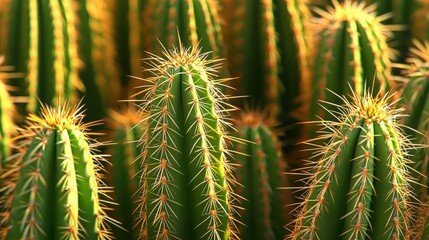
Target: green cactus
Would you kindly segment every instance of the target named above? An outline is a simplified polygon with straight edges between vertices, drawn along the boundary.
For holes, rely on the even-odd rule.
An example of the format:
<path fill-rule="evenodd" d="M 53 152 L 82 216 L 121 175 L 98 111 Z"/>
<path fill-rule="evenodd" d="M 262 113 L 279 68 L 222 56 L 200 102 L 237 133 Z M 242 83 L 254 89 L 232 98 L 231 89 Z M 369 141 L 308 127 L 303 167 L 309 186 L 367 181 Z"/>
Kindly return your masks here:
<path fill-rule="evenodd" d="M 138 199 L 137 193 L 142 171 L 142 168 L 139 161 L 135 160 L 141 155 L 140 147 L 138 142 L 142 134 L 142 128 L 145 126 L 139 122 L 143 117 L 142 113 L 137 112 L 133 106 L 130 106 L 126 109 L 117 112 L 113 110 L 110 114 L 111 127 L 114 132 L 114 141 L 116 144 L 112 146 L 112 162 L 113 168 L 111 172 L 113 176 L 114 200 L 119 204 L 115 208 L 114 214 L 116 219 L 121 223 L 121 229 L 113 227 L 113 231 L 118 239 L 126 239 L 128 240 L 137 239 L 138 233 L 134 228 L 138 219 L 135 205 Z"/>
<path fill-rule="evenodd" d="M 240 182 L 236 191 L 246 200 L 242 200 L 244 210 L 238 220 L 244 224 L 240 228 L 241 238 L 246 239 L 283 239 L 286 232 L 284 226 L 286 222 L 287 215 L 283 215 L 286 203 L 283 196 L 286 192 L 282 192 L 278 189 L 285 184 L 284 174 L 285 168 L 285 163 L 281 153 L 281 149 L 276 137 L 267 125 L 265 124 L 261 115 L 255 112 L 248 112 L 243 115 L 240 121 L 236 124 L 239 128 L 240 137 L 243 141 L 236 150 L 241 154 L 235 158 L 240 167 L 238 167 L 236 179 Z"/>
<path fill-rule="evenodd" d="M 241 77 L 241 81 L 236 83 L 236 89 L 243 89 L 242 94 L 249 96 L 250 105 L 266 108 L 270 117 L 281 119 L 282 123 L 289 124 L 293 122 L 292 118 L 301 117 L 306 107 L 305 103 L 309 96 L 311 74 L 309 57 L 312 51 L 312 35 L 309 27 L 310 13 L 306 6 L 307 0 L 294 0 L 290 1 L 278 0 L 223 0 L 226 16 L 225 24 L 232 24 L 233 28 L 227 29 L 228 57 L 232 59 L 231 68 L 234 76 Z M 241 59 L 236 60 L 236 56 L 242 56 Z"/>
<path fill-rule="evenodd" d="M 379 92 L 383 94 L 391 88 L 393 84 L 391 77 L 391 59 L 393 57 L 393 51 L 387 46 L 387 41 L 392 34 L 391 27 L 383 24 L 383 22 L 388 16 L 376 16 L 376 9 L 375 5 L 365 6 L 364 2 L 354 2 L 347 0 L 340 4 L 335 0 L 332 7 L 328 7 L 326 11 L 317 8 L 316 12 L 319 16 L 314 21 L 315 29 L 317 36 L 317 43 L 318 49 L 315 57 L 314 72 L 312 86 L 312 96 L 309 119 L 316 120 L 316 116 L 326 119 L 333 120 L 334 116 L 327 115 L 325 110 L 318 106 L 318 101 L 322 100 L 335 104 L 339 103 L 338 99 L 334 94 L 343 95 L 348 95 L 352 91 L 356 91 L 361 96 L 365 90 L 364 84 L 375 93 Z M 326 106 L 327 110 L 331 110 L 335 107 L 333 106 Z M 352 88 L 348 88 L 348 83 Z M 326 91 L 327 88 L 332 91 Z"/>
<path fill-rule="evenodd" d="M 78 71 L 82 67 L 82 63 L 78 55 L 77 34 L 75 27 L 77 23 L 76 15 L 71 1 L 57 1 L 12 0 L 9 25 L 8 55 L 7 56 L 8 64 L 15 67 L 17 71 L 25 74 L 25 78 L 15 82 L 19 90 L 15 93 L 24 96 L 28 96 L 28 100 L 24 112 L 36 112 L 40 108 L 39 99 L 41 103 L 52 104 L 59 102 L 57 98 L 68 99 L 73 102 L 76 95 L 76 89 L 84 90 L 78 75 Z"/>
<path fill-rule="evenodd" d="M 92 125 L 82 123 L 82 107 L 69 108 L 66 103 L 57 108 L 41 106 L 41 117 L 32 114 L 27 118 L 28 126 L 20 131 L 19 153 L 12 163 L 15 167 L 2 176 L 16 176 L 15 191 L 7 207 L 9 211 L 6 215 L 8 219 L 3 218 L 1 222 L 7 222 L 7 228 L 2 230 L 7 240 L 26 239 L 110 239 L 109 231 L 105 227 L 106 221 L 110 219 L 106 216 L 100 194 L 104 194 L 105 187 L 100 179 L 100 156 L 94 154 L 95 150 L 94 143 L 88 137 L 87 127 Z"/>
<path fill-rule="evenodd" d="M 221 29 L 221 20 L 219 14 L 219 10 L 218 1 L 214 0 L 147 0 L 144 15 L 144 20 L 145 26 L 149 26 L 146 33 L 149 38 L 145 40 L 147 47 L 150 51 L 159 54 L 164 50 L 160 48 L 158 41 L 164 45 L 169 47 L 178 45 L 180 40 L 185 47 L 189 47 L 199 45 L 203 52 L 210 52 L 209 57 L 223 57 L 223 39 Z"/>
<path fill-rule="evenodd" d="M 86 121 L 94 121 L 105 117 L 107 109 L 116 101 L 119 99 L 121 87 L 118 67 L 115 61 L 117 56 L 115 45 L 113 29 L 114 25 L 113 17 L 105 0 L 78 0 L 79 6 L 76 11 L 76 14 L 79 19 L 79 23 L 76 30 L 79 34 L 79 52 L 85 67 L 80 72 L 80 76 L 84 84 L 86 91 L 86 95 L 83 99 L 84 104 L 89 110 L 86 114 Z"/>
<path fill-rule="evenodd" d="M 410 214 L 412 193 L 410 184 L 413 180 L 408 166 L 407 151 L 415 146 L 407 140 L 399 123 L 396 122 L 403 109 L 396 109 L 392 107 L 394 103 L 389 103 L 392 97 L 389 93 L 381 97 L 377 95 L 373 98 L 372 93 L 365 91 L 363 97 L 354 91 L 351 102 L 347 97 L 341 97 L 343 105 L 338 107 L 336 113 L 337 121 L 321 121 L 325 133 L 318 139 L 326 139 L 325 144 L 319 146 L 312 156 L 318 159 L 310 169 L 307 193 L 301 205 L 301 209 L 295 221 L 295 228 L 290 236 L 291 239 L 319 240 L 344 239 L 375 239 L 379 240 L 390 239 L 409 239 L 411 218 Z M 309 145 L 314 148 L 314 143 L 310 140 Z"/>
<path fill-rule="evenodd" d="M 202 54 L 197 50 L 198 46 L 187 49 L 180 45 L 179 49 L 164 52 L 164 58 L 153 55 L 150 63 L 152 72 L 154 76 L 148 79 L 149 83 L 145 87 L 145 100 L 141 109 L 148 114 L 145 119 L 147 126 L 142 138 L 143 150 L 142 163 L 144 167 L 142 181 L 140 185 L 143 190 L 140 197 L 140 211 L 142 223 L 141 239 L 230 239 L 234 237 L 233 205 L 235 200 L 230 184 L 234 181 L 231 172 L 232 166 L 227 157 L 226 141 L 230 138 L 226 135 L 227 119 L 225 115 L 228 111 L 225 97 L 217 87 L 224 81 L 215 78 L 216 68 L 212 65 L 219 63 L 215 60 L 207 60 L 207 54 Z"/>
<path fill-rule="evenodd" d="M 414 139 L 416 143 L 429 145 L 429 43 L 427 41 L 423 44 L 416 40 L 414 42 L 415 48 L 411 48 L 410 51 L 413 56 L 407 59 L 409 65 L 407 65 L 407 83 L 402 93 L 402 99 L 399 103 L 407 109 L 408 116 L 404 119 L 404 125 L 409 126 L 405 130 L 407 135 Z M 410 154 L 414 159 L 412 167 L 416 170 L 412 172 L 414 177 L 418 181 L 412 185 L 420 201 L 427 202 L 429 198 L 427 187 L 429 186 L 429 182 L 427 177 L 429 172 L 429 149 L 426 147 L 420 147 L 415 149 L 410 149 Z"/>

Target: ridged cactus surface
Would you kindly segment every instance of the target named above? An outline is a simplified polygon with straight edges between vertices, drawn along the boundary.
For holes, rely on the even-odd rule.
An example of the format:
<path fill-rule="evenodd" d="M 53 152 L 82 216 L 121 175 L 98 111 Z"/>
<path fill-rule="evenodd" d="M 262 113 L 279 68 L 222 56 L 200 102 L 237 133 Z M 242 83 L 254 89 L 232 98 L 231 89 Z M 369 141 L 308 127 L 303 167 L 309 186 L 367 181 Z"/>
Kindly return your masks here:
<path fill-rule="evenodd" d="M 391 78 L 391 60 L 394 56 L 392 50 L 388 47 L 387 42 L 392 34 L 388 25 L 382 25 L 387 16 L 377 16 L 376 5 L 365 6 L 364 2 L 345 0 L 342 4 L 335 0 L 331 6 L 325 11 L 317 8 L 316 12 L 319 16 L 313 22 L 317 37 L 316 42 L 317 49 L 313 71 L 314 75 L 312 85 L 312 98 L 309 117 L 314 120 L 316 115 L 328 119 L 334 119 L 318 106 L 318 101 L 322 100 L 333 103 L 339 103 L 338 98 L 334 94 L 343 95 L 351 94 L 350 90 L 355 91 L 362 96 L 365 90 L 365 85 L 375 93 L 379 92 L 383 94 L 393 86 Z M 325 106 L 331 110 L 334 106 Z M 328 89 L 336 94 L 330 93 Z"/>
<path fill-rule="evenodd" d="M 428 192 L 427 188 L 429 185 L 428 177 L 429 163 L 429 149 L 425 145 L 429 144 L 429 42 L 422 43 L 416 40 L 414 44 L 415 47 L 410 50 L 412 57 L 407 60 L 409 64 L 408 67 L 406 77 L 408 81 L 402 93 L 402 98 L 401 103 L 407 110 L 408 115 L 405 119 L 404 124 L 410 128 L 406 128 L 406 132 L 417 144 L 423 144 L 421 147 L 411 150 L 410 154 L 414 159 L 412 167 L 414 168 L 413 174 L 417 181 L 413 186 L 420 201 L 426 202 L 428 200 Z"/>
<path fill-rule="evenodd" d="M 179 45 L 179 38 L 185 47 L 200 46 L 203 52 L 211 52 L 210 57 L 223 57 L 223 39 L 221 29 L 221 20 L 219 14 L 218 0 L 147 0 L 143 20 L 144 24 L 148 29 L 145 33 L 150 37 L 146 42 L 148 49 L 152 52 L 159 54 L 164 50 L 160 47 L 159 42 L 169 48 Z"/>
<path fill-rule="evenodd" d="M 137 223 L 138 213 L 135 211 L 138 198 L 138 190 L 143 168 L 137 158 L 141 155 L 141 147 L 138 143 L 142 134 L 142 129 L 145 123 L 141 123 L 144 114 L 137 112 L 134 106 L 129 106 L 125 109 L 120 111 L 114 111 L 110 113 L 111 130 L 113 131 L 115 144 L 111 149 L 112 169 L 114 193 L 114 200 L 119 204 L 114 208 L 115 219 L 122 223 L 120 228 L 113 228 L 118 239 L 125 239 L 130 240 L 138 238 L 138 228 L 134 228 Z"/>
<path fill-rule="evenodd" d="M 372 97 L 370 92 L 365 92 L 363 96 L 354 93 L 351 101 L 342 96 L 343 105 L 338 107 L 337 121 L 321 121 L 324 127 L 324 135 L 319 137 L 327 141 L 322 145 L 315 148 L 319 149 L 313 154 L 315 165 L 308 169 L 309 173 L 308 189 L 295 222 L 295 228 L 290 239 L 314 240 L 349 239 L 375 239 L 379 240 L 390 239 L 410 239 L 410 209 L 413 196 L 410 187 L 411 179 L 407 151 L 414 146 L 405 137 L 397 118 L 401 115 L 401 109 L 393 109 L 393 103 L 389 103 L 391 96 L 387 95 Z M 310 141 L 310 146 L 315 145 Z"/>
<path fill-rule="evenodd" d="M 82 124 L 82 107 L 69 108 L 66 104 L 57 108 L 53 108 L 42 106 L 42 112 L 40 117 L 32 114 L 27 118 L 28 126 L 20 132 L 20 141 L 17 145 L 20 150 L 16 158 L 11 159 L 10 166 L 16 166 L 3 176 L 10 180 L 17 179 L 14 183 L 15 190 L 5 203 L 8 211 L 2 221 L 7 223 L 6 228 L 2 230 L 6 240 L 27 239 L 110 239 L 109 232 L 105 227 L 106 220 L 110 219 L 106 216 L 100 196 L 104 191 L 105 187 L 100 180 L 100 157 L 95 154 L 94 142 L 88 139 L 87 124 Z"/>
<path fill-rule="evenodd" d="M 283 201 L 287 196 L 281 196 L 286 193 L 278 188 L 284 187 L 284 170 L 285 164 L 277 138 L 266 124 L 264 123 L 263 118 L 259 113 L 253 112 L 246 112 L 242 117 L 240 121 L 236 124 L 239 128 L 240 138 L 243 142 L 238 146 L 237 150 L 239 154 L 235 159 L 239 165 L 236 178 L 240 183 L 237 187 L 236 191 L 243 198 L 242 202 L 243 210 L 238 218 L 242 225 L 240 225 L 240 236 L 244 239 L 283 239 L 285 235 L 285 220 L 287 217 L 283 208 L 287 204 Z"/>
<path fill-rule="evenodd" d="M 291 123 L 291 116 L 300 117 L 297 113 L 302 113 L 305 107 L 304 100 L 308 100 L 311 76 L 311 63 L 309 58 L 312 51 L 312 36 L 309 26 L 311 15 L 306 5 L 308 1 L 302 0 L 293 0 L 289 1 L 279 0 L 223 0 L 226 34 L 225 40 L 228 44 L 227 61 L 231 60 L 230 64 L 231 72 L 241 79 L 236 86 L 240 93 L 247 96 L 251 106 L 256 106 L 260 108 L 266 108 L 271 117 L 281 116 L 281 121 Z"/>
<path fill-rule="evenodd" d="M 222 80 L 216 78 L 215 60 L 207 60 L 207 54 L 202 54 L 198 51 L 198 47 L 187 48 L 181 47 L 164 53 L 164 57 L 152 56 L 150 71 L 154 74 L 149 81 L 142 106 L 142 110 L 149 114 L 145 117 L 147 124 L 143 137 L 143 160 L 144 169 L 141 185 L 142 189 L 140 210 L 142 221 L 141 239 L 230 239 L 234 236 L 232 215 L 233 195 L 230 185 L 232 180 L 231 165 L 227 157 L 226 141 L 228 137 L 226 130 L 227 125 L 226 116 L 228 108 L 225 97 L 218 88 L 218 84 L 222 84 Z"/>
<path fill-rule="evenodd" d="M 26 112 L 36 112 L 40 107 L 39 101 L 48 104 L 56 104 L 59 98 L 72 100 L 76 95 L 76 89 L 83 90 L 83 85 L 79 78 L 78 72 L 82 66 L 82 62 L 79 57 L 78 46 L 78 36 L 75 28 L 78 20 L 76 15 L 74 2 L 69 0 L 65 1 L 57 1 L 12 0 L 11 3 L 10 17 L 9 21 L 8 50 L 7 60 L 8 65 L 14 66 L 18 72 L 24 73 L 26 77 L 19 81 L 15 81 L 14 85 L 19 87 L 16 94 L 29 97 L 26 106 Z"/>

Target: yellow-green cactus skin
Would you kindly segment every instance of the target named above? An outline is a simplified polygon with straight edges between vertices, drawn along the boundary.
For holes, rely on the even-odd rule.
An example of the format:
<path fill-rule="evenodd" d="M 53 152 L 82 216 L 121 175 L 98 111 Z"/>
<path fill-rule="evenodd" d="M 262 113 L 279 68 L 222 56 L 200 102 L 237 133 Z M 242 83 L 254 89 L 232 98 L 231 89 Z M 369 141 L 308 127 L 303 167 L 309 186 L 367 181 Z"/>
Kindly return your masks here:
<path fill-rule="evenodd" d="M 218 87 L 224 82 L 216 77 L 216 60 L 207 60 L 207 54 L 200 54 L 198 47 L 184 48 L 181 44 L 179 48 L 164 52 L 162 57 L 153 55 L 149 64 L 153 67 L 148 70 L 154 75 L 147 80 L 144 100 L 142 104 L 142 111 L 147 112 L 145 119 L 147 124 L 142 137 L 143 152 L 142 163 L 144 167 L 142 181 L 140 185 L 142 189 L 140 210 L 142 223 L 141 239 L 232 239 L 235 235 L 233 213 L 234 195 L 231 188 L 231 182 L 234 182 L 231 171 L 232 165 L 229 161 L 226 143 L 228 138 L 227 131 L 228 123 L 226 115 L 229 107 L 224 96 Z"/>
<path fill-rule="evenodd" d="M 110 239 L 109 230 L 105 228 L 107 217 L 101 198 L 105 188 L 100 179 L 102 157 L 95 154 L 95 143 L 88 138 L 90 134 L 87 129 L 91 124 L 82 123 L 82 107 L 69 108 L 66 103 L 59 107 L 53 108 L 42 105 L 40 117 L 32 113 L 27 119 L 27 127 L 20 130 L 20 136 L 17 145 L 20 151 L 16 156 L 10 160 L 13 167 L 3 177 L 15 178 L 11 182 L 14 186 L 14 191 L 9 191 L 12 195 L 2 202 L 8 210 L 1 221 L 7 223 L 2 232 L 7 240 L 56 239 L 91 239 L 95 240 Z"/>
<path fill-rule="evenodd" d="M 323 134 L 317 140 L 324 139 L 325 143 L 315 147 L 314 141 L 309 141 L 310 146 L 317 149 L 312 156 L 315 158 L 314 165 L 309 168 L 308 188 L 304 199 L 301 204 L 301 209 L 295 221 L 295 228 L 290 236 L 291 239 L 308 240 L 357 239 L 361 240 L 368 239 L 386 240 L 391 239 L 409 239 L 411 220 L 410 212 L 411 202 L 414 197 L 409 184 L 414 180 L 410 175 L 408 150 L 415 146 L 405 137 L 401 124 L 397 122 L 403 109 L 395 109 L 390 101 L 392 97 L 387 94 L 382 97 L 366 92 L 361 96 L 355 92 L 351 98 L 341 97 L 343 104 L 335 111 L 336 121 L 321 121 L 323 127 Z"/>

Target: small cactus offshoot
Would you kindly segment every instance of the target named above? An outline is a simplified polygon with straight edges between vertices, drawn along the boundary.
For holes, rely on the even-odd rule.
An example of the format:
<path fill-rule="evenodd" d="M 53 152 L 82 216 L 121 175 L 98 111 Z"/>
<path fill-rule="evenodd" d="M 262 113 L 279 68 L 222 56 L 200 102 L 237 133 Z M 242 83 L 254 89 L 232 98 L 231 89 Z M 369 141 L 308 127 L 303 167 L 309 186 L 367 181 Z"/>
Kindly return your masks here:
<path fill-rule="evenodd" d="M 219 60 L 207 60 L 207 54 L 200 53 L 197 47 L 185 48 L 180 44 L 179 48 L 164 52 L 163 57 L 153 55 L 149 62 L 152 68 L 148 69 L 154 76 L 146 79 L 149 83 L 142 86 L 145 97 L 141 106 L 143 111 L 148 113 L 145 118 L 146 127 L 142 137 L 143 150 L 142 163 L 144 167 L 141 185 L 140 210 L 142 224 L 141 239 L 232 239 L 235 233 L 233 214 L 234 195 L 229 184 L 234 181 L 232 175 L 232 165 L 229 161 L 226 143 L 228 138 L 227 131 L 228 126 L 227 115 L 230 107 L 219 88 L 223 84 L 223 80 L 216 79 L 216 68 Z"/>
<path fill-rule="evenodd" d="M 320 137 L 308 143 L 317 150 L 313 155 L 316 161 L 307 169 L 309 174 L 307 192 L 302 202 L 300 211 L 295 221 L 295 228 L 290 239 L 313 240 L 352 239 L 408 239 L 410 234 L 411 209 L 413 196 L 410 185 L 413 180 L 410 174 L 409 161 L 407 151 L 414 146 L 404 135 L 401 125 L 397 122 L 403 109 L 393 109 L 394 102 L 390 103 L 392 96 L 387 94 L 382 97 L 378 95 L 374 96 L 366 90 L 362 96 L 355 91 L 351 97 L 352 101 L 347 97 L 341 97 L 343 105 L 334 104 L 338 110 L 329 112 L 337 117 L 335 121 L 320 121 L 324 127 Z M 325 144 L 320 146 L 313 144 L 321 139 L 326 140 Z"/>
<path fill-rule="evenodd" d="M 20 150 L 17 156 L 9 160 L 12 167 L 1 177 L 7 179 L 14 187 L 14 191 L 8 191 L 13 196 L 6 196 L 1 203 L 8 211 L 2 215 L 2 226 L 6 225 L 2 232 L 7 240 L 25 239 L 82 239 L 95 240 L 110 239 L 109 230 L 104 226 L 109 219 L 105 212 L 100 194 L 104 194 L 106 187 L 100 180 L 101 156 L 95 155 L 95 143 L 88 138 L 87 128 L 93 124 L 83 124 L 82 107 L 69 108 L 66 103 L 56 108 L 48 107 L 42 104 L 40 117 L 32 114 L 27 118 L 28 126 L 24 129 L 20 129 L 20 135 L 17 146 Z"/>

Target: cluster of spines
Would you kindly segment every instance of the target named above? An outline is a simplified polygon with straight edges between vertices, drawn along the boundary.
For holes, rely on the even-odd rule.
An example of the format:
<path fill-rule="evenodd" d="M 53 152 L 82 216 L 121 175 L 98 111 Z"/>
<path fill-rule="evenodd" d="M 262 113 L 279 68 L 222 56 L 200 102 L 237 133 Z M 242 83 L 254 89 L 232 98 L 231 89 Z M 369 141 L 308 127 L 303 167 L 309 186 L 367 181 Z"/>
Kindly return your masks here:
<path fill-rule="evenodd" d="M 28 118 L 28 126 L 24 129 L 20 129 L 21 134 L 17 141 L 18 154 L 9 160 L 11 167 L 8 172 L 2 174 L 2 179 L 9 181 L 10 187 L 2 189 L 3 193 L 11 194 L 2 198 L 1 204 L 8 211 L 3 214 L 2 224 L 8 224 L 2 230 L 4 239 L 111 239 L 105 221 L 110 220 L 105 213 L 104 203 L 100 198 L 100 194 L 105 194 L 106 186 L 101 182 L 100 171 L 102 157 L 95 154 L 94 144 L 88 138 L 87 128 L 92 125 L 82 123 L 82 107 L 69 108 L 66 104 L 57 108 L 41 106 L 41 117 L 31 114 Z"/>
<path fill-rule="evenodd" d="M 202 54 L 194 47 L 187 49 L 180 45 L 179 49 L 164 52 L 164 58 L 153 55 L 150 63 L 152 68 L 148 70 L 155 75 L 148 79 L 149 84 L 145 86 L 145 100 L 142 105 L 142 110 L 148 113 L 145 121 L 147 125 L 141 139 L 143 144 L 142 164 L 144 167 L 141 185 L 142 190 L 140 207 L 142 227 L 141 234 L 141 239 L 229 239 L 233 237 L 235 228 L 233 216 L 234 195 L 229 184 L 235 181 L 231 173 L 232 167 L 227 158 L 226 142 L 228 138 L 225 128 L 229 126 L 225 114 L 229 111 L 225 102 L 226 98 L 218 88 L 222 81 L 213 79 L 216 69 L 212 66 L 216 61 L 206 60 L 207 54 Z"/>
<path fill-rule="evenodd" d="M 237 123 L 241 141 L 244 141 L 236 148 L 239 154 L 236 158 L 238 166 L 236 179 L 241 183 L 236 186 L 236 192 L 242 197 L 243 210 L 239 211 L 240 215 L 239 219 L 243 224 L 240 228 L 240 234 L 243 239 L 283 239 L 285 232 L 284 226 L 286 217 L 282 215 L 286 212 L 283 210 L 284 200 L 287 196 L 281 197 L 282 193 L 279 189 L 285 182 L 284 176 L 285 164 L 277 138 L 270 129 L 264 119 L 261 113 L 250 111 L 243 114 L 241 118 Z"/>
<path fill-rule="evenodd" d="M 314 28 L 317 34 L 316 44 L 318 48 L 316 55 L 312 87 L 312 98 L 309 117 L 315 119 L 311 116 L 319 115 L 317 101 L 321 99 L 331 102 L 338 101 L 336 97 L 323 89 L 328 89 L 340 95 L 350 94 L 347 83 L 351 85 L 353 90 L 363 95 L 365 82 L 367 82 L 366 86 L 373 89 L 374 92 L 386 93 L 393 85 L 391 78 L 391 61 L 394 57 L 393 52 L 387 45 L 387 41 L 391 38 L 393 27 L 389 25 L 383 25 L 383 21 L 390 17 L 388 15 L 376 16 L 376 5 L 372 5 L 366 6 L 364 2 L 345 0 L 342 4 L 335 0 L 332 7 L 328 7 L 326 11 L 318 8 L 315 12 L 320 16 L 313 20 Z M 319 117 L 326 118 L 331 117 L 323 114 Z"/>
<path fill-rule="evenodd" d="M 373 97 L 366 90 L 363 96 L 353 93 L 352 100 L 341 97 L 344 106 L 335 105 L 339 109 L 329 113 L 336 116 L 336 121 L 321 121 L 325 131 L 320 138 L 327 141 L 325 145 L 316 145 L 309 140 L 309 144 L 314 146 L 316 150 L 314 155 L 317 159 L 314 166 L 309 167 L 308 190 L 302 202 L 300 211 L 295 221 L 295 228 L 290 236 L 291 239 L 367 239 L 408 239 L 410 235 L 410 226 L 411 218 L 410 214 L 412 194 L 410 184 L 413 180 L 410 173 L 407 151 L 414 147 L 404 135 L 399 123 L 396 122 L 402 109 L 393 109 L 394 103 L 389 103 L 391 96 L 386 95 Z"/>
<path fill-rule="evenodd" d="M 147 2 L 145 9 L 144 18 L 150 27 L 150 36 L 155 36 L 164 46 L 177 46 L 179 42 L 179 38 L 185 47 L 195 46 L 199 45 L 204 52 L 211 52 L 210 57 L 218 57 L 223 56 L 223 38 L 221 30 L 221 20 L 218 12 L 219 8 L 217 1 L 207 0 L 163 0 L 160 2 L 156 0 L 152 0 Z M 153 40 L 147 43 L 152 52 L 159 53 L 163 50 L 159 48 L 159 44 Z"/>
<path fill-rule="evenodd" d="M 405 107 L 409 115 L 404 120 L 404 125 L 408 126 L 406 133 L 412 137 L 417 143 L 423 146 L 429 143 L 429 76 L 429 44 L 426 40 L 423 44 L 415 39 L 414 44 L 415 47 L 410 49 L 411 57 L 407 59 L 408 65 L 406 65 L 406 85 L 402 93 L 401 105 Z M 410 154 L 416 159 L 412 166 L 415 169 L 414 176 L 417 180 L 416 184 L 413 186 L 420 201 L 425 202 L 428 200 L 428 194 L 427 187 L 429 183 L 427 179 L 428 174 L 429 154 L 427 147 L 421 147 L 414 149 L 412 149 Z"/>
<path fill-rule="evenodd" d="M 44 3 L 39 3 L 36 1 L 11 1 L 11 11 L 9 23 L 11 29 L 15 29 L 9 35 L 8 47 L 9 45 L 8 63 L 16 67 L 18 71 L 26 74 L 26 82 L 17 84 L 28 90 L 25 95 L 29 96 L 26 109 L 29 112 L 38 110 L 40 106 L 38 99 L 43 103 L 54 104 L 58 102 L 57 98 L 60 96 L 66 99 L 71 99 L 76 96 L 76 89 L 82 90 L 82 84 L 77 73 L 83 65 L 78 55 L 77 34 L 75 27 L 77 23 L 76 15 L 71 1 L 51 1 Z M 17 94 L 25 94 L 20 92 Z"/>
<path fill-rule="evenodd" d="M 143 170 L 138 159 L 140 155 L 140 147 L 138 143 L 141 136 L 142 129 L 146 126 L 140 121 L 144 118 L 142 113 L 138 112 L 135 106 L 129 105 L 127 108 L 120 111 L 114 111 L 110 112 L 111 129 L 114 134 L 115 144 L 111 149 L 112 161 L 112 169 L 114 193 L 114 200 L 118 205 L 115 212 L 115 219 L 121 222 L 121 229 L 113 229 L 119 239 L 137 239 L 138 232 L 134 229 L 138 219 L 135 205 L 138 201 L 137 196 L 141 175 Z"/>

